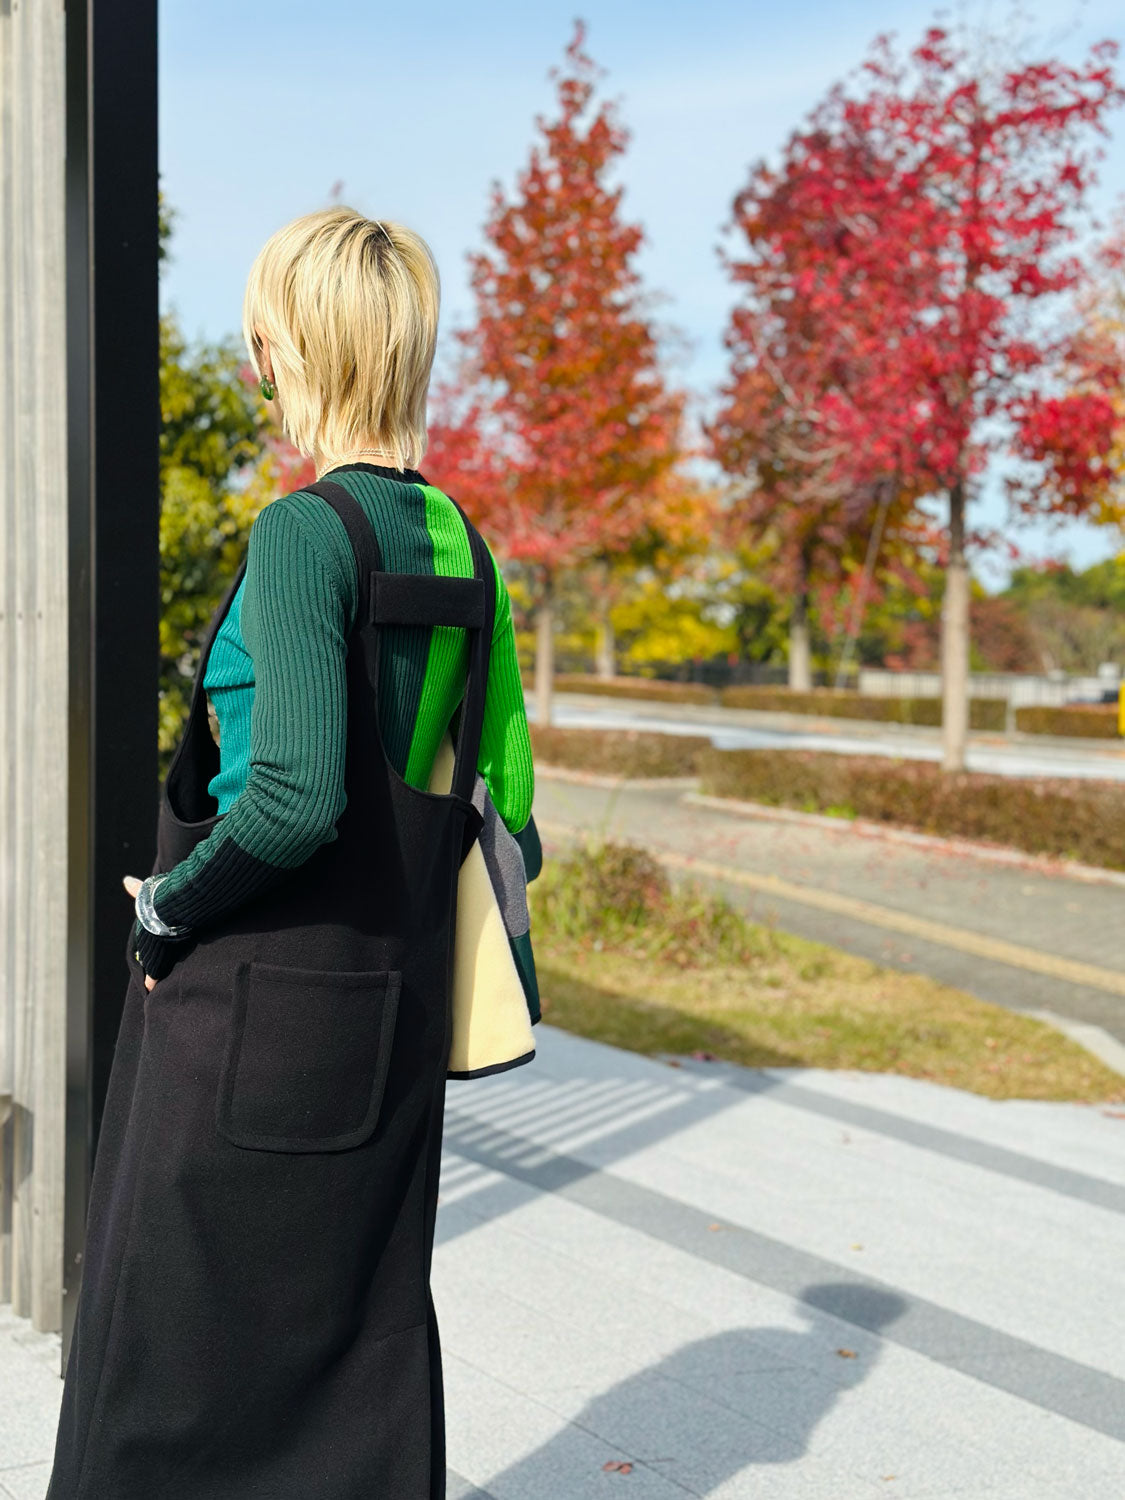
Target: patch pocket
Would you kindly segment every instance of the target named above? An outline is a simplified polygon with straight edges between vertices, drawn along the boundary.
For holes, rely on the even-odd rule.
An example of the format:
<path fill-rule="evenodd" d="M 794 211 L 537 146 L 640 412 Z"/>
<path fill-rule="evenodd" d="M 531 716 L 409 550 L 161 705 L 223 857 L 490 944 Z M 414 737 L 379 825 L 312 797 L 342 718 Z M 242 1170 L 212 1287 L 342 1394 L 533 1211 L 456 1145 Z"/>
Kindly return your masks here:
<path fill-rule="evenodd" d="M 380 1111 L 392 1047 L 402 972 L 317 970 L 245 960 L 238 965 L 234 983 L 227 1044 L 217 1100 L 217 1129 L 226 1140 L 243 1148 L 287 1152 L 329 1152 L 357 1147 L 374 1132 Z"/>

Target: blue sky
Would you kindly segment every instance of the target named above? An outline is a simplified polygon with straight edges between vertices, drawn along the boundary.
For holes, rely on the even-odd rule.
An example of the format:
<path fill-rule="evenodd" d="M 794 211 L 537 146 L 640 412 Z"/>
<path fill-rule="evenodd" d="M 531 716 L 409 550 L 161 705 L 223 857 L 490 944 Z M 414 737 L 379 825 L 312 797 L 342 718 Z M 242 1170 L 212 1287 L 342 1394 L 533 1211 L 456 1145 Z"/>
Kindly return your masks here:
<path fill-rule="evenodd" d="M 510 188 L 529 151 L 535 113 L 552 109 L 549 73 L 570 38 L 576 7 L 553 2 L 374 6 L 350 0 L 274 0 L 268 7 L 221 0 L 160 0 L 162 189 L 179 215 L 163 299 L 178 312 L 188 337 L 216 338 L 238 330 L 245 274 L 262 241 L 286 220 L 324 204 L 338 181 L 343 199 L 366 213 L 405 221 L 425 236 L 435 252 L 443 280 L 443 338 L 471 316 L 464 252 L 477 245 L 493 179 Z M 714 251 L 732 199 L 753 160 L 773 154 L 829 86 L 860 61 L 876 33 L 893 30 L 908 44 L 939 15 L 1006 26 L 1012 5 L 962 0 L 942 11 L 912 0 L 790 0 L 784 5 L 725 0 L 591 0 L 579 9 L 589 25 L 587 48 L 607 72 L 602 89 L 618 99 L 632 139 L 621 169 L 627 214 L 647 231 L 641 265 L 649 287 L 666 295 L 657 315 L 687 338 L 674 370 L 704 406 L 724 372 L 721 335 L 732 299 Z M 1039 0 L 1027 29 L 1068 59 L 1078 60 L 1093 39 L 1125 36 L 1120 0 Z M 1113 537 L 1073 523 L 1056 535 L 1029 528 L 1017 538 L 1031 556 L 1068 555 L 1083 565 L 1114 550 Z M 1125 121 L 1118 115 L 1094 205 L 1104 217 L 1125 188 Z M 998 527 L 1005 513 L 995 493 L 981 501 L 979 519 Z"/>

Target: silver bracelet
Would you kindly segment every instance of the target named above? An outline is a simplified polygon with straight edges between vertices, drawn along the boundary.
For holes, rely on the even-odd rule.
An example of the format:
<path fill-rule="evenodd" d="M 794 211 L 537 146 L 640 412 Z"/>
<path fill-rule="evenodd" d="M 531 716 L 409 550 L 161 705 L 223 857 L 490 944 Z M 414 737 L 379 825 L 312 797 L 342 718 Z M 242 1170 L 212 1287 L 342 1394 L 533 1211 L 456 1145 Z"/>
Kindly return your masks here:
<path fill-rule="evenodd" d="M 137 893 L 135 901 L 135 910 L 138 918 L 145 929 L 153 934 L 164 937 L 177 937 L 186 934 L 190 929 L 186 926 L 169 926 L 156 914 L 153 903 L 155 890 L 162 881 L 167 878 L 166 874 L 151 875 L 143 881 Z"/>

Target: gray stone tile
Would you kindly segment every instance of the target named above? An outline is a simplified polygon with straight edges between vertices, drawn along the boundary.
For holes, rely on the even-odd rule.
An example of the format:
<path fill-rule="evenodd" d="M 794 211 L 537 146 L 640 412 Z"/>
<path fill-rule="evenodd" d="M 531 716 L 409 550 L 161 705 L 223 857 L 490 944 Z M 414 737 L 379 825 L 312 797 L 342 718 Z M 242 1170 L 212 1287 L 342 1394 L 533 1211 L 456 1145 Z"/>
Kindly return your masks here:
<path fill-rule="evenodd" d="M 450 1500 L 684 1500 L 869 1500 L 873 1494 L 927 1500 L 1116 1500 L 1125 1495 L 1125 1444 L 1049 1407 L 1078 1412 L 1072 1380 L 1112 1401 L 1116 1387 L 1098 1380 L 1122 1360 L 1115 1336 L 1120 1253 L 1107 1212 L 1030 1180 L 1018 1181 L 898 1137 L 798 1106 L 799 1096 L 747 1090 L 544 1028 L 534 1068 L 448 1089 L 457 1127 L 446 1133 L 433 1284 L 444 1358 Z M 1069 1170 L 1125 1181 L 1125 1124 L 1076 1107 L 991 1102 L 907 1079 L 772 1069 L 796 1086 L 982 1141 Z M 0 1500 L 43 1500 L 61 1390 L 56 1343 L 0 1310 Z M 888 1321 L 855 1304 L 880 1279 L 911 1308 Z M 712 1254 L 731 1224 L 759 1246 L 753 1255 Z M 550 1193 L 525 1166 L 559 1160 L 565 1169 Z M 793 1275 L 818 1257 L 823 1276 Z M 475 1145 L 500 1142 L 487 1158 Z M 628 1475 L 604 1465 L 631 1462 Z"/>
<path fill-rule="evenodd" d="M 537 1401 L 454 1355 L 446 1358 L 447 1449 L 450 1466 L 497 1500 L 600 1500 L 604 1497 L 641 1496 L 646 1500 L 683 1500 L 684 1492 L 634 1455 L 563 1419 Z M 609 1462 L 633 1462 L 634 1468 L 628 1476 L 604 1468 Z M 626 1492 L 620 1488 L 626 1476 L 630 1482 Z"/>
<path fill-rule="evenodd" d="M 37 1354 L 19 1345 L 9 1336 L 0 1335 L 0 1472 L 52 1459 L 63 1382 Z"/>
<path fill-rule="evenodd" d="M 51 1464 L 47 1462 L 28 1465 L 13 1469 L 0 1469 L 0 1495 L 7 1500 L 44 1500 L 50 1478 Z"/>
<path fill-rule="evenodd" d="M 871 1500 L 878 1495 L 887 1500 L 887 1485 L 873 1485 L 851 1474 L 803 1460 L 799 1463 L 769 1469 L 756 1465 L 727 1481 L 708 1494 L 707 1500 Z"/>
<path fill-rule="evenodd" d="M 494 1496 L 475 1486 L 460 1475 L 449 1469 L 447 1473 L 446 1500 L 495 1500 Z"/>

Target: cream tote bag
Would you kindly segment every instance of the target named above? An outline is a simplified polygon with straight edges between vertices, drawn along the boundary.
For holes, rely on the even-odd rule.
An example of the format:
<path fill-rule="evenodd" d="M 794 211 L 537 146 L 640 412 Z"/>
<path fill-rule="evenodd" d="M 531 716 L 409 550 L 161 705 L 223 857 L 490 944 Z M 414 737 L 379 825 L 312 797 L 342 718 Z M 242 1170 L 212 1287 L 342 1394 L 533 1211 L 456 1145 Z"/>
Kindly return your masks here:
<path fill-rule="evenodd" d="M 531 1060 L 535 1054 L 532 1024 L 523 983 L 513 955 L 508 931 L 482 846 L 477 838 L 459 869 L 454 961 L 452 1037 L 447 1077 L 461 1079 L 476 1078 L 515 1068 Z M 428 786 L 430 793 L 449 794 L 454 763 L 454 743 L 448 733 L 439 747 Z M 489 794 L 478 772 L 474 801 Z"/>

